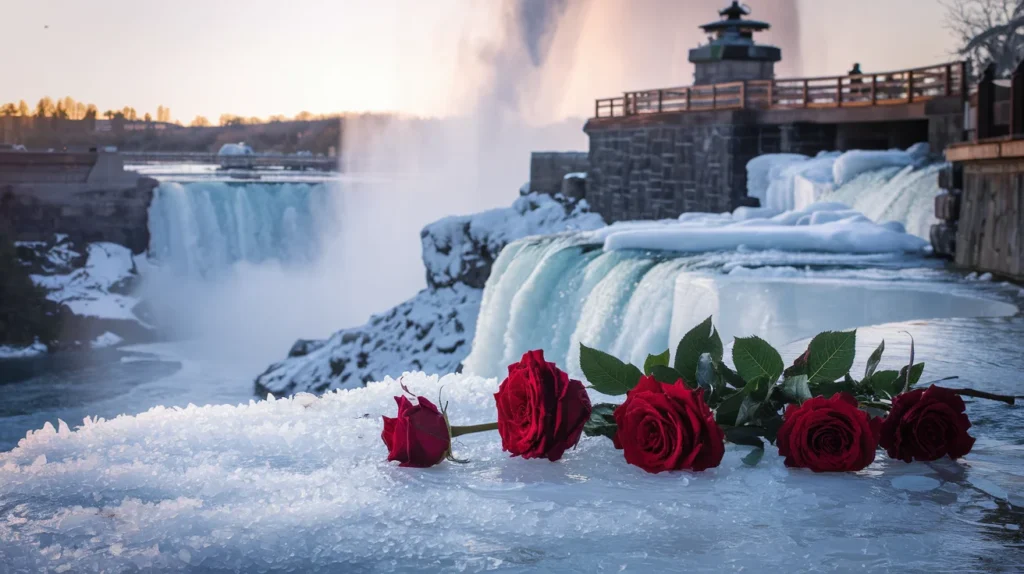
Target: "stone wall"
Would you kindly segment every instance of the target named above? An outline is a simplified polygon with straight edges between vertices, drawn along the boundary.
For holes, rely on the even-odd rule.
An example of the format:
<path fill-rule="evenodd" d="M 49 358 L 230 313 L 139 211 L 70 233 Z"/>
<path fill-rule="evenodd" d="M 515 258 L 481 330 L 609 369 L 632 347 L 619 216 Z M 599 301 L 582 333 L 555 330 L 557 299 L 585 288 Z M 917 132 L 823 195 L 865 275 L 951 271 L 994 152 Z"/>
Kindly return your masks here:
<path fill-rule="evenodd" d="M 584 152 L 533 152 L 531 156 L 530 175 L 530 191 L 554 195 L 562 192 L 564 176 L 571 173 L 586 173 L 589 169 L 588 153 Z"/>
<path fill-rule="evenodd" d="M 731 210 L 746 202 L 746 162 L 760 154 L 792 151 L 794 141 L 805 141 L 803 131 L 823 139 L 829 134 L 802 126 L 762 126 L 752 122 L 747 111 L 695 113 L 675 116 L 674 121 L 637 123 L 589 123 L 586 130 L 590 138 L 590 161 L 586 197 L 592 208 L 610 221 L 675 218 L 683 212 L 702 211 L 718 212 Z"/>
<path fill-rule="evenodd" d="M 47 241 L 57 234 L 66 234 L 77 242 L 107 241 L 126 246 L 136 253 L 146 251 L 149 242 L 148 210 L 157 181 L 124 171 L 122 162 L 118 154 L 90 153 L 73 154 L 49 153 L 0 152 L 0 215 L 10 223 L 17 241 Z"/>

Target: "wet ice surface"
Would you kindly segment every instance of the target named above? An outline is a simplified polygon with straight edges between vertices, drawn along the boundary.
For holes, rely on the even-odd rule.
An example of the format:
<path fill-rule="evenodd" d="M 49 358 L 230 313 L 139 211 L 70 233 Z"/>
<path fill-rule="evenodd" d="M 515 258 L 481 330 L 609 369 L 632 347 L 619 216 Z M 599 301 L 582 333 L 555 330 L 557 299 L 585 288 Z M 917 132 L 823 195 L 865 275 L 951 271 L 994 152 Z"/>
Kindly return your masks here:
<path fill-rule="evenodd" d="M 310 396 L 248 405 L 156 410 L 70 430 L 60 425 L 32 435 L 12 452 L 0 454 L 0 563 L 13 570 L 134 571 L 141 569 L 358 572 L 439 570 L 656 571 L 1015 571 L 1024 566 L 1024 436 L 1024 410 L 995 403 L 969 401 L 977 445 L 966 461 L 908 465 L 882 459 L 859 474 L 822 475 L 786 469 L 774 450 L 753 470 L 740 464 L 746 448 L 731 446 L 720 468 L 699 474 L 648 475 L 626 464 L 607 439 L 585 439 L 559 463 L 506 458 L 494 433 L 459 438 L 455 453 L 473 462 L 425 470 L 403 469 L 384 462 L 380 415 L 390 413 L 399 383 L 391 381 L 316 399 Z M 884 335 L 889 369 L 910 350 L 903 329 L 916 335 L 918 359 L 927 362 L 924 381 L 958 373 L 960 384 L 997 392 L 1020 392 L 1022 318 L 908 322 L 859 331 L 860 363 Z M 408 375 L 404 382 L 414 391 L 434 399 L 443 385 L 455 425 L 490 421 L 497 380 L 456 375 L 441 379 Z M 787 358 L 807 343 L 787 345 Z"/>

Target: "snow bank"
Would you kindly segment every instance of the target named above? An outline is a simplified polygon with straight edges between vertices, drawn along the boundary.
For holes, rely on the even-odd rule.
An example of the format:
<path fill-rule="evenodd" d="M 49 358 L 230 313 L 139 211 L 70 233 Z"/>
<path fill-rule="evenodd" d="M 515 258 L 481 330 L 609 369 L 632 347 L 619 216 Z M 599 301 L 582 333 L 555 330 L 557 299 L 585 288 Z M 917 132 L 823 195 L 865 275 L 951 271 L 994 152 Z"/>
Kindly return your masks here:
<path fill-rule="evenodd" d="M 38 356 L 45 354 L 48 350 L 46 346 L 38 341 L 28 347 L 19 347 L 4 345 L 0 345 L 0 359 L 13 359 L 26 358 Z"/>
<path fill-rule="evenodd" d="M 138 304 L 139 300 L 126 294 L 137 277 L 131 251 L 126 247 L 111 243 L 93 243 L 88 246 L 86 265 L 67 274 L 49 275 L 32 275 L 33 282 L 49 291 L 48 299 L 67 306 L 75 315 L 94 318 L 141 322 L 132 310 Z"/>
<path fill-rule="evenodd" d="M 877 224 L 841 203 L 818 203 L 801 210 L 789 211 L 770 217 L 756 217 L 772 213 L 763 209 L 756 212 L 744 211 L 735 214 L 689 214 L 678 222 L 633 222 L 623 225 L 613 225 L 593 233 L 592 237 L 603 241 L 606 252 L 626 249 L 686 252 L 702 252 L 741 249 L 796 251 L 810 251 L 859 254 L 897 252 L 919 253 L 926 250 L 928 242 L 918 237 L 906 234 L 898 222 Z"/>
<path fill-rule="evenodd" d="M 1013 531 L 997 532 L 1016 519 L 971 484 L 995 473 L 948 463 L 936 465 L 892 463 L 882 457 L 864 472 L 826 476 L 787 468 L 771 446 L 757 468 L 746 468 L 740 460 L 750 448 L 729 446 L 720 467 L 701 473 L 648 474 L 627 464 L 608 439 L 586 437 L 558 463 L 508 457 L 494 432 L 458 438 L 454 454 L 471 461 L 464 465 L 445 463 L 432 469 L 404 469 L 388 462 L 381 439 L 381 415 L 393 416 L 400 383 L 389 379 L 357 390 L 240 405 L 153 409 L 141 415 L 86 421 L 74 430 L 62 421 L 30 434 L 12 452 L 0 453 L 0 494 L 5 514 L 0 524 L 0 554 L 5 572 L 180 571 L 280 572 L 565 571 L 721 571 L 808 571 L 861 570 L 865 567 L 945 570 L 952 564 L 984 563 L 998 570 L 1013 570 Z M 416 374 L 401 380 L 416 394 L 448 401 L 453 425 L 493 421 L 497 380 L 459 375 L 439 377 Z M 979 440 L 973 459 L 997 456 L 999 444 Z M 908 496 L 906 483 L 919 486 Z"/>
<path fill-rule="evenodd" d="M 568 231 L 597 229 L 605 225 L 600 215 L 589 212 L 589 207 L 585 201 L 573 203 L 567 200 L 559 201 L 546 194 L 533 193 L 516 199 L 511 207 L 494 209 L 472 215 L 447 217 L 426 226 L 421 233 L 423 259 L 427 272 L 428 285 L 435 287 L 447 287 L 459 282 L 482 289 L 490 272 L 490 266 L 501 251 L 511 241 L 528 236 L 559 233 Z"/>

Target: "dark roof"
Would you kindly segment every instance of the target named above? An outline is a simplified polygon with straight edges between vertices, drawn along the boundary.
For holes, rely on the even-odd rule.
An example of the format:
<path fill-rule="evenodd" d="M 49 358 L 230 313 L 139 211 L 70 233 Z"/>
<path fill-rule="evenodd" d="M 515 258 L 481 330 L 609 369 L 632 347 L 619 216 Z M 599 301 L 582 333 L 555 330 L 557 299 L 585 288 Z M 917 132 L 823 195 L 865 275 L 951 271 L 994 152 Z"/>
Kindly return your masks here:
<path fill-rule="evenodd" d="M 743 17 L 750 14 L 750 9 L 745 6 L 741 5 L 738 1 L 734 1 L 731 5 L 718 12 L 724 19 L 703 25 L 700 27 L 707 32 L 720 32 L 732 29 L 738 31 L 760 31 L 770 29 L 770 24 L 764 22 L 744 19 Z"/>

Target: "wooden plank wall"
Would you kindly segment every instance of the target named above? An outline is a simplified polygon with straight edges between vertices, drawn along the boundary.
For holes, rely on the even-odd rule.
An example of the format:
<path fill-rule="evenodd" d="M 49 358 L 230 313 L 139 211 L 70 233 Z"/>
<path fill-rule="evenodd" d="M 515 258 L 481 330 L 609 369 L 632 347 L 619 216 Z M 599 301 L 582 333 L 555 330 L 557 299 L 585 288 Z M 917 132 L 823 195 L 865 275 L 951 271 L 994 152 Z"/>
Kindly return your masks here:
<path fill-rule="evenodd" d="M 963 266 L 1024 280 L 1024 197 L 1024 158 L 979 162 L 964 162 L 963 167 L 963 193 L 956 247 L 956 264 Z"/>

